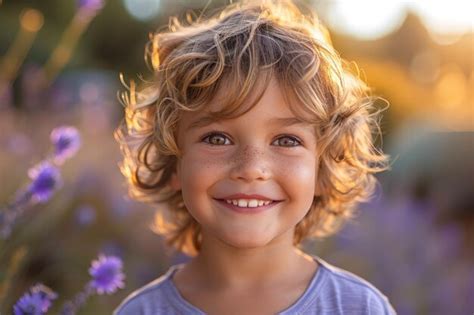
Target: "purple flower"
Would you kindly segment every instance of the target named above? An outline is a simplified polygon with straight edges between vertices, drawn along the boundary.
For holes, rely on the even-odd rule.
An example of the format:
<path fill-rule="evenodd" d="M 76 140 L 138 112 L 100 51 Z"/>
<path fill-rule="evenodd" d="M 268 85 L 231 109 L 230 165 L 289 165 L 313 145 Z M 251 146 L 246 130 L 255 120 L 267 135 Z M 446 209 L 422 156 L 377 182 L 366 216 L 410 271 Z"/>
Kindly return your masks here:
<path fill-rule="evenodd" d="M 79 148 L 81 143 L 79 132 L 76 128 L 67 126 L 63 126 L 54 129 L 51 133 L 50 138 L 55 148 L 54 157 L 54 161 L 58 164 L 62 164 L 66 159 L 71 157 L 75 155 Z"/>
<path fill-rule="evenodd" d="M 99 259 L 92 262 L 92 266 L 90 267 L 89 272 L 93 279 L 91 282 L 91 286 L 96 290 L 98 294 L 105 294 L 103 293 L 111 294 L 115 292 L 118 288 L 124 288 L 124 281 L 125 276 L 122 272 L 122 262 L 120 258 L 112 256 L 99 255 Z"/>
<path fill-rule="evenodd" d="M 36 166 L 28 171 L 28 175 L 33 180 L 28 189 L 28 191 L 31 195 L 33 199 L 37 202 L 43 203 L 50 199 L 55 190 L 61 185 L 61 178 L 60 174 L 59 169 L 55 167 L 48 162 L 41 162 Z"/>
<path fill-rule="evenodd" d="M 13 307 L 14 315 L 41 315 L 46 313 L 51 305 L 52 300 L 57 299 L 57 294 L 47 287 L 41 284 L 38 284 L 30 288 L 29 292 L 25 293 L 17 302 Z"/>
<path fill-rule="evenodd" d="M 92 276 L 92 280 L 86 284 L 83 290 L 77 294 L 72 300 L 65 303 L 60 313 L 62 315 L 72 315 L 76 313 L 92 294 L 96 293 L 101 294 L 105 293 L 110 294 L 114 293 L 119 288 L 124 288 L 124 281 L 125 276 L 122 272 L 122 262 L 120 258 L 113 256 L 107 256 L 100 254 L 98 259 L 93 261 L 88 273 Z"/>
<path fill-rule="evenodd" d="M 90 11 L 94 11 L 99 10 L 103 7 L 104 3 L 104 1 L 102 0 L 79 0 L 77 1 L 79 9 L 84 9 Z"/>

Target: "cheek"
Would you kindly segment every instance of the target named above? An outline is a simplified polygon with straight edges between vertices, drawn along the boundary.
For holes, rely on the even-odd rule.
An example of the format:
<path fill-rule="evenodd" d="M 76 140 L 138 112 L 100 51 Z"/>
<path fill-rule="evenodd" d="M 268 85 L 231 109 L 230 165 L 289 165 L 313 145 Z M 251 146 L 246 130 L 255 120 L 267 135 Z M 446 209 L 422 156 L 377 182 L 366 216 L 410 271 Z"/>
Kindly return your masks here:
<path fill-rule="evenodd" d="M 210 175 L 221 170 L 228 164 L 228 158 L 217 158 L 209 154 L 195 153 L 191 152 L 185 156 L 184 156 L 182 161 L 183 165 L 182 169 L 188 173 L 182 175 L 203 176 Z"/>
<path fill-rule="evenodd" d="M 315 190 L 316 174 L 316 158 L 308 156 L 303 158 L 302 157 L 288 158 L 281 159 L 278 164 L 280 165 L 278 169 L 280 180 L 285 184 L 285 188 L 290 195 L 299 196 L 300 200 L 309 207 L 313 200 Z"/>
<path fill-rule="evenodd" d="M 209 156 L 204 156 L 190 152 L 184 156 L 182 162 L 180 178 L 182 183 L 183 194 L 193 191 L 200 191 L 208 189 L 216 180 L 217 177 L 227 165 L 220 159 L 214 159 Z"/>
<path fill-rule="evenodd" d="M 314 185 L 314 181 L 316 174 L 316 158 L 312 156 L 308 155 L 302 156 L 274 156 L 275 166 L 275 170 L 281 175 L 279 176 L 284 176 L 291 180 L 299 181 L 306 184 L 310 183 Z"/>

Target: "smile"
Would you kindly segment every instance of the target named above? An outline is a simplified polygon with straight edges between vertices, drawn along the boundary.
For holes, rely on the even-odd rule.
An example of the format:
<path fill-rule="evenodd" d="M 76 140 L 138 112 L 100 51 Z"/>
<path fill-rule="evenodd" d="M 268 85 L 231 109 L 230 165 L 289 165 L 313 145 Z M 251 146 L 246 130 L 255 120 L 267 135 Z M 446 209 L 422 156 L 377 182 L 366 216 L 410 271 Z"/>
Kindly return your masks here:
<path fill-rule="evenodd" d="M 225 199 L 225 200 L 228 204 L 232 204 L 236 206 L 245 208 L 248 207 L 253 208 L 258 207 L 269 204 L 273 201 L 269 200 L 265 200 L 249 199 L 237 199 L 229 200 Z"/>
<path fill-rule="evenodd" d="M 277 201 L 265 200 L 267 201 L 252 199 L 235 199 L 231 200 L 221 199 L 214 199 L 221 205 L 228 209 L 239 213 L 252 214 L 259 213 L 267 210 L 271 208 L 277 204 L 282 201 Z"/>

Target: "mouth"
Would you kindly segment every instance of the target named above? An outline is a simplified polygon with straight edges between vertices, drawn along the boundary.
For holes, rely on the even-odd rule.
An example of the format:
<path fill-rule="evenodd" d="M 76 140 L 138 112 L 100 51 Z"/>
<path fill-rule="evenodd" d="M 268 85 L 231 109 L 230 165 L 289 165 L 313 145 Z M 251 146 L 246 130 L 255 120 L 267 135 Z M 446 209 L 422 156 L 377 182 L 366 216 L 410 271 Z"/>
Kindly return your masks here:
<path fill-rule="evenodd" d="M 273 207 L 279 203 L 283 200 L 271 200 L 256 202 L 251 200 L 248 202 L 237 202 L 231 200 L 221 199 L 213 199 L 216 201 L 222 206 L 226 208 L 239 213 L 252 214 L 262 212 L 267 210 Z"/>

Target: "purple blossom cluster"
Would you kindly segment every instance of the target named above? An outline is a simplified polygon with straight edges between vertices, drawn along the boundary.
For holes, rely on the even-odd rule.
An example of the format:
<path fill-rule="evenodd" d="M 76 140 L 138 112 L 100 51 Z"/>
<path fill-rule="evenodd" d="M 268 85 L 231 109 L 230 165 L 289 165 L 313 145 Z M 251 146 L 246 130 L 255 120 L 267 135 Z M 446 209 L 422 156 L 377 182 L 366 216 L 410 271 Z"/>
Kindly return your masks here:
<path fill-rule="evenodd" d="M 0 204 L 0 263 L 3 263 L 4 253 L 10 253 L 18 244 L 17 240 L 7 241 L 22 216 L 39 204 L 45 204 L 56 194 L 63 184 L 60 167 L 69 159 L 76 155 L 81 145 L 81 137 L 78 130 L 71 126 L 61 126 L 51 131 L 50 138 L 53 148 L 52 152 L 28 170 L 28 181 L 15 194 L 12 199 Z M 105 0 L 76 0 L 77 10 L 69 26 L 65 28 L 62 38 L 44 66 L 28 71 L 28 65 L 17 64 L 20 70 L 4 78 L 8 79 L 0 84 L 0 107 L 15 105 L 29 109 L 44 108 L 44 100 L 50 98 L 64 106 L 64 98 L 52 97 L 55 90 L 49 87 L 56 85 L 56 77 L 69 60 L 69 57 L 56 59 L 59 51 L 65 56 L 71 56 L 78 40 L 90 22 L 104 6 Z M 88 297 L 93 294 L 112 294 L 119 288 L 124 288 L 124 276 L 122 272 L 122 262 L 118 257 L 101 255 L 91 266 L 91 279 L 82 290 L 69 302 L 65 303 L 64 314 L 75 314 L 79 307 L 84 304 Z M 58 294 L 43 284 L 36 284 L 27 290 L 17 301 L 13 308 L 13 315 L 36 315 L 47 314 Z M 9 288 L 20 265 L 23 263 L 29 248 L 25 246 L 15 251 L 11 257 L 6 256 L 5 263 L 10 264 L 8 268 L 0 267 L 0 303 L 8 300 Z M 23 134 L 13 132 L 14 127 L 5 126 L 3 133 L 9 137 L 0 139 L 6 151 L 18 156 L 25 157 L 31 152 L 32 142 Z M 82 207 L 78 212 L 82 224 L 87 225 L 95 220 L 95 210 L 91 207 Z M 12 86 L 13 81 L 21 88 L 21 104 L 15 104 Z M 23 46 L 26 50 L 15 50 L 14 55 L 26 56 L 30 45 L 15 45 L 11 48 Z M 20 36 L 13 43 L 22 43 L 26 40 Z M 8 114 L 1 120 L 10 122 Z M 11 313 L 1 308 L 0 314 Z M 43 21 L 43 15 L 38 11 L 38 15 Z M 58 103 L 50 102 L 50 106 Z"/>
<path fill-rule="evenodd" d="M 31 181 L 25 189 L 20 189 L 14 201 L 6 206 L 2 210 L 0 207 L 0 237 L 4 239 L 8 238 L 16 221 L 21 215 L 35 204 L 47 202 L 62 185 L 61 175 L 58 166 L 62 165 L 66 159 L 73 157 L 79 149 L 81 141 L 79 132 L 76 128 L 69 126 L 62 126 L 51 130 L 50 139 L 54 148 L 54 153 L 50 156 L 33 167 L 28 171 L 28 175 Z"/>
<path fill-rule="evenodd" d="M 81 139 L 78 131 L 76 128 L 68 126 L 64 126 L 55 129 L 51 132 L 50 139 L 53 144 L 55 149 L 53 158 L 56 164 L 60 165 L 64 163 L 65 160 L 75 155 L 79 149 L 81 144 Z"/>
<path fill-rule="evenodd" d="M 54 147 L 53 154 L 29 170 L 28 174 L 31 181 L 25 189 L 20 190 L 14 202 L 0 211 L 0 226 L 3 238 L 8 237 L 16 219 L 28 208 L 35 204 L 48 202 L 62 184 L 61 174 L 58 166 L 62 165 L 64 161 L 74 156 L 79 149 L 81 142 L 79 132 L 74 127 L 64 126 L 55 129 L 51 132 L 50 139 Z M 112 294 L 125 286 L 124 282 L 125 276 L 122 271 L 123 264 L 121 259 L 115 256 L 108 256 L 100 254 L 98 259 L 92 261 L 89 271 L 91 279 L 85 286 L 83 290 L 76 294 L 72 300 L 65 302 L 61 311 L 61 315 L 73 315 L 87 301 L 88 297 L 94 294 Z M 13 308 L 14 315 L 41 315 L 47 312 L 58 295 L 47 287 L 41 284 L 37 284 L 29 289 L 17 302 Z"/>
<path fill-rule="evenodd" d="M 100 255 L 98 260 L 93 261 L 91 266 L 89 272 L 93 279 L 91 282 L 91 286 L 96 290 L 98 294 L 110 294 L 114 293 L 118 289 L 124 287 L 124 281 L 125 275 L 121 272 L 122 268 L 122 261 L 118 258 L 113 256 L 109 257 L 102 255 Z"/>
<path fill-rule="evenodd" d="M 89 270 L 89 274 L 91 275 L 91 281 L 87 283 L 83 290 L 77 294 L 73 300 L 65 303 L 60 313 L 62 315 L 70 315 L 75 314 L 78 309 L 86 302 L 89 296 L 95 293 L 100 294 L 113 294 L 120 288 L 124 288 L 124 282 L 125 276 L 122 271 L 123 264 L 121 259 L 115 256 L 106 256 L 101 254 L 98 259 L 93 261 Z"/>
<path fill-rule="evenodd" d="M 46 314 L 51 305 L 53 300 L 57 298 L 57 294 L 47 287 L 42 284 L 38 284 L 32 287 L 31 287 L 29 291 L 23 295 L 13 307 L 13 315 L 39 315 Z"/>
<path fill-rule="evenodd" d="M 121 259 L 115 256 L 111 256 L 99 255 L 98 259 L 93 261 L 89 271 L 92 279 L 85 286 L 83 290 L 76 295 L 72 300 L 65 302 L 60 313 L 62 315 L 74 315 L 80 308 L 87 301 L 88 297 L 95 293 L 100 294 L 113 294 L 119 289 L 125 286 L 124 282 L 125 276 L 122 270 L 123 264 Z M 46 314 L 51 305 L 53 300 L 57 298 L 57 294 L 47 287 L 41 284 L 38 284 L 34 286 L 17 301 L 13 308 L 14 315 L 41 315 Z"/>
<path fill-rule="evenodd" d="M 28 193 L 31 197 L 35 203 L 44 203 L 48 201 L 52 196 L 55 191 L 60 187 L 62 183 L 61 176 L 59 169 L 47 161 L 45 161 L 32 168 L 28 171 L 28 175 L 31 179 L 31 183 L 28 189 Z"/>

